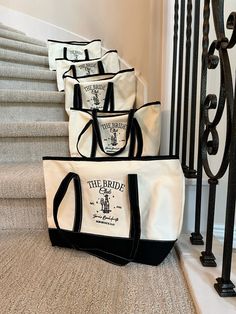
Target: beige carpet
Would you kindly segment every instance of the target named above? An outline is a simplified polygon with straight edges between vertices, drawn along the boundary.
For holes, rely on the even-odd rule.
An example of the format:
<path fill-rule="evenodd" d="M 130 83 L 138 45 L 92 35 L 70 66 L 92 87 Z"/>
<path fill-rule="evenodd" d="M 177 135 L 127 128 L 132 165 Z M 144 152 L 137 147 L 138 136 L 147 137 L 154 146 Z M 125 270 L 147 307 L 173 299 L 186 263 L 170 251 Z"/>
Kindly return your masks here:
<path fill-rule="evenodd" d="M 46 231 L 1 231 L 0 236 L 0 314 L 22 313 L 26 314 L 41 313 L 55 313 L 67 314 L 71 313 L 82 314 L 137 314 L 141 313 L 148 314 L 155 313 L 190 314 L 196 313 L 174 251 L 168 257 L 160 266 L 154 267 L 135 264 L 131 264 L 125 267 L 118 267 L 81 252 L 66 249 L 51 247 Z"/>

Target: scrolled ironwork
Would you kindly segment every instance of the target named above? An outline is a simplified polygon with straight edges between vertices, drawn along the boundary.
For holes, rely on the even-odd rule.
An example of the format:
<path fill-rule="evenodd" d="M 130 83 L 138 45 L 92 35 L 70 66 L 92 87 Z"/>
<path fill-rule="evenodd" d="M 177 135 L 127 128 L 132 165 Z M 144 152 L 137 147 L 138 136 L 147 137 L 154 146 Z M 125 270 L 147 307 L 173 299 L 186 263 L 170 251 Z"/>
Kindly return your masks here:
<path fill-rule="evenodd" d="M 229 40 L 225 37 L 224 16 L 224 0 L 212 0 L 212 9 L 217 39 L 212 42 L 208 51 L 207 66 L 208 70 L 213 70 L 217 68 L 220 63 L 220 82 L 219 97 L 218 101 L 216 95 L 206 95 L 203 108 L 203 115 L 204 131 L 202 135 L 202 161 L 204 169 L 208 177 L 212 179 L 219 179 L 223 177 L 228 167 L 229 161 L 229 152 L 231 140 L 233 104 L 233 85 L 230 62 L 228 52 L 227 50 L 233 48 L 236 42 L 236 13 L 231 13 L 227 22 L 227 27 L 234 30 L 231 39 Z M 224 152 L 221 165 L 218 172 L 214 175 L 211 170 L 208 159 L 208 155 L 215 155 L 218 153 L 219 143 L 219 138 L 217 128 L 222 118 L 225 107 L 227 111 L 226 138 Z M 212 109 L 217 110 L 212 121 L 210 122 L 209 113 Z M 209 141 L 209 136 L 213 137 L 211 141 Z M 215 54 L 217 50 L 219 56 Z"/>
<path fill-rule="evenodd" d="M 219 58 L 216 54 L 215 56 L 215 50 L 217 49 L 218 45 L 218 41 L 216 40 L 214 40 L 211 45 L 208 52 L 208 69 L 214 69 L 218 66 L 219 62 Z"/>
<path fill-rule="evenodd" d="M 230 161 L 232 164 L 232 150 L 236 145 L 236 127 L 234 131 L 233 127 L 236 123 L 236 117 L 234 105 L 233 80 L 232 78 L 231 67 L 228 50 L 233 48 L 236 43 L 236 12 L 232 12 L 229 16 L 225 26 L 224 17 L 224 10 L 225 0 L 211 0 L 211 7 L 213 16 L 216 38 L 210 46 L 206 57 L 206 46 L 203 45 L 203 63 L 202 80 L 206 83 L 203 87 L 207 87 L 207 71 L 213 71 L 220 65 L 220 77 L 219 98 L 214 94 L 205 95 L 205 99 L 202 98 L 200 127 L 202 127 L 202 131 L 200 140 L 201 162 L 209 181 L 210 189 L 209 194 L 208 217 L 206 246 L 206 250 L 202 252 L 201 261 L 204 266 L 216 266 L 215 258 L 212 252 L 212 245 L 215 205 L 216 189 L 218 182 L 225 174 L 229 166 L 230 168 L 230 179 L 232 176 L 232 170 L 230 166 Z M 226 139 L 224 145 L 224 150 L 221 162 L 217 172 L 213 173 L 208 157 L 217 155 L 219 149 L 220 141 L 218 131 L 218 127 L 221 121 L 225 110 L 226 110 Z M 215 287 L 218 292 L 221 296 L 236 295 L 235 291 L 233 290 L 234 286 L 230 280 L 230 273 L 229 269 L 225 270 L 223 268 L 222 275 L 227 274 L 226 278 L 218 278 Z M 227 260 L 232 257 L 232 233 L 227 231 L 226 236 L 231 243 L 231 252 L 230 247 L 225 238 L 225 244 L 228 254 L 224 254 L 224 259 Z M 232 209 L 232 204 L 236 199 L 232 197 L 230 185 L 228 188 L 227 207 L 231 208 L 225 212 L 229 212 L 228 217 L 233 217 L 234 213 Z M 230 40 L 226 37 L 225 32 L 226 28 L 232 30 L 232 34 Z M 225 227 L 232 229 L 234 222 L 227 219 L 228 226 Z M 223 267 L 229 267 L 232 265 L 228 262 L 224 262 Z M 214 117 L 210 120 L 210 113 L 214 112 Z"/>
<path fill-rule="evenodd" d="M 230 39 L 225 42 L 222 43 L 222 48 L 226 49 L 230 49 L 234 47 L 236 43 L 236 12 L 231 12 L 231 13 L 228 18 L 226 26 L 227 28 L 228 29 L 233 31 Z"/>
<path fill-rule="evenodd" d="M 202 163 L 205 171 L 208 177 L 212 179 L 221 179 L 224 175 L 228 167 L 229 161 L 229 153 L 231 138 L 231 108 L 230 104 L 227 100 L 226 90 L 227 90 L 225 78 L 225 73 L 224 66 L 222 58 L 222 52 L 219 57 L 215 55 L 215 50 L 221 49 L 221 46 L 217 40 L 214 40 L 209 49 L 208 56 L 208 70 L 215 70 L 220 63 L 220 73 L 221 81 L 220 83 L 219 100 L 215 94 L 211 94 L 207 95 L 204 102 L 203 119 L 205 129 L 203 133 L 202 140 Z M 227 113 L 226 134 L 226 138 L 222 160 L 220 167 L 216 174 L 211 171 L 208 156 L 217 155 L 219 148 L 219 137 L 218 133 L 217 128 L 222 119 L 223 113 L 226 107 Z M 215 116 L 211 122 L 208 114 L 211 110 L 216 110 Z M 212 139 L 209 140 L 210 135 Z"/>

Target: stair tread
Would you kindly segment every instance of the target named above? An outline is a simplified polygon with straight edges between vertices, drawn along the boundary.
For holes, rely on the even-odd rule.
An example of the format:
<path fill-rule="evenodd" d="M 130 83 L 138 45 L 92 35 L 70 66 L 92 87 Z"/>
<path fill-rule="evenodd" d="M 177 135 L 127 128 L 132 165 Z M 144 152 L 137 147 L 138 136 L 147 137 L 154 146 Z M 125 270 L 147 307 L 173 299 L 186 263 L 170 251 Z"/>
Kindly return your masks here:
<path fill-rule="evenodd" d="M 65 96 L 64 92 L 50 91 L 46 91 L 24 90 L 19 90 L 4 89 L 0 90 L 0 103 L 4 103 L 2 102 L 9 103 L 35 103 L 33 102 L 42 103 L 64 103 Z"/>
<path fill-rule="evenodd" d="M 0 60 L 18 63 L 24 64 L 25 63 L 35 65 L 40 65 L 46 67 L 48 67 L 48 57 L 44 56 L 36 55 L 32 55 L 24 52 L 20 52 L 2 48 L 0 48 Z"/>
<path fill-rule="evenodd" d="M 42 162 L 29 162 L 27 163 L 0 163 L 0 198 L 15 198 L 13 199 L 22 198 L 45 198 L 45 192 L 43 176 L 43 171 Z"/>
<path fill-rule="evenodd" d="M 0 244 L 1 258 L 0 262 L 1 272 L 0 282 L 2 298 L 0 300 L 0 307 L 5 310 L 4 313 L 28 312 L 33 313 L 141 313 L 185 313 L 192 314 L 196 312 L 186 285 L 177 256 L 173 250 L 160 266 L 154 267 L 133 263 L 125 267 L 116 267 L 84 252 L 56 247 L 52 247 L 46 230 L 41 231 L 19 230 L 17 231 L 2 231 Z"/>
<path fill-rule="evenodd" d="M 22 31 L 18 30 L 12 27 L 6 25 L 2 23 L 0 23 L 0 28 L 6 30 L 20 34 L 25 35 L 27 35 Z"/>
<path fill-rule="evenodd" d="M 25 42 L 44 47 L 46 47 L 46 42 L 44 42 L 40 40 L 34 38 L 21 34 L 13 32 L 9 30 L 3 29 L 0 28 L 0 37 L 6 38 L 13 39 L 17 41 Z"/>
<path fill-rule="evenodd" d="M 51 137 L 60 137 L 64 136 L 64 137 L 68 136 L 68 122 L 63 121 L 49 122 L 39 121 L 37 121 L 32 122 L 6 122 L 0 123 L 0 138 L 15 137 L 46 137 L 50 136 Z"/>
<path fill-rule="evenodd" d="M 0 77 L 5 78 L 13 78 L 11 77 L 18 78 L 30 79 L 41 80 L 51 80 L 56 81 L 56 72 L 44 69 L 30 69 L 26 67 L 17 67 L 0 65 Z"/>
<path fill-rule="evenodd" d="M 5 38 L 1 38 L 1 46 L 2 48 L 11 49 L 11 50 L 13 49 L 17 51 L 21 51 L 30 54 L 36 54 L 46 56 L 48 55 L 48 51 L 47 47 L 38 46 L 33 44 L 22 42 L 16 41 L 12 39 Z"/>

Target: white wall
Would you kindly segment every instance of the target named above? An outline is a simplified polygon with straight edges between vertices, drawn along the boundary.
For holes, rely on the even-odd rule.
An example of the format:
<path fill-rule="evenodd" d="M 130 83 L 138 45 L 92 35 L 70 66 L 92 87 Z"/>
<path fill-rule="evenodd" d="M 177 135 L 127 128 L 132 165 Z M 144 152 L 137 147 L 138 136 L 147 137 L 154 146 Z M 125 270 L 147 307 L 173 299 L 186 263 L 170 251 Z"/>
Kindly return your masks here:
<path fill-rule="evenodd" d="M 88 38 L 101 38 L 103 41 L 103 46 L 110 49 L 117 49 L 121 57 L 138 70 L 143 78 L 147 81 L 149 100 L 153 100 L 160 99 L 161 91 L 161 53 L 162 23 L 162 10 L 163 0 L 69 0 L 65 1 L 51 0 L 0 0 L 0 4 L 14 10 L 16 10 L 56 25 L 70 31 L 84 36 Z"/>

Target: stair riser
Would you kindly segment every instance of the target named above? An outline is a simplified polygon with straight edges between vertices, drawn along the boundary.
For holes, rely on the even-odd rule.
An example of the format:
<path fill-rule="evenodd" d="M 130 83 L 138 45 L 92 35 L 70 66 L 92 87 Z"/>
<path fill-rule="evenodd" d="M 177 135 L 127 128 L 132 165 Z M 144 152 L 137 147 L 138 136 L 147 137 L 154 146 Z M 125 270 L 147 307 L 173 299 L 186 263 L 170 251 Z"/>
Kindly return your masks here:
<path fill-rule="evenodd" d="M 9 230 L 20 229 L 47 229 L 46 212 L 46 199 L 0 199 L 0 230 L 4 230 L 11 229 Z"/>
<path fill-rule="evenodd" d="M 25 137 L 3 138 L 0 139 L 0 152 L 1 150 L 0 158 L 0 162 L 21 162 L 38 161 L 42 160 L 42 156 L 69 156 L 68 137 L 62 137 Z"/>
<path fill-rule="evenodd" d="M 29 122 L 38 121 L 67 121 L 68 117 L 64 109 L 64 104 L 57 104 L 37 103 L 33 103 L 29 104 L 25 103 L 8 103 L 4 104 L 0 103 L 0 122 L 20 122 L 25 121 Z"/>
<path fill-rule="evenodd" d="M 0 78 L 0 89 L 5 89 L 24 90 L 29 90 L 48 91 L 58 91 L 57 86 L 55 81 L 35 80 L 18 79 L 12 78 L 11 79 L 7 78 Z"/>

